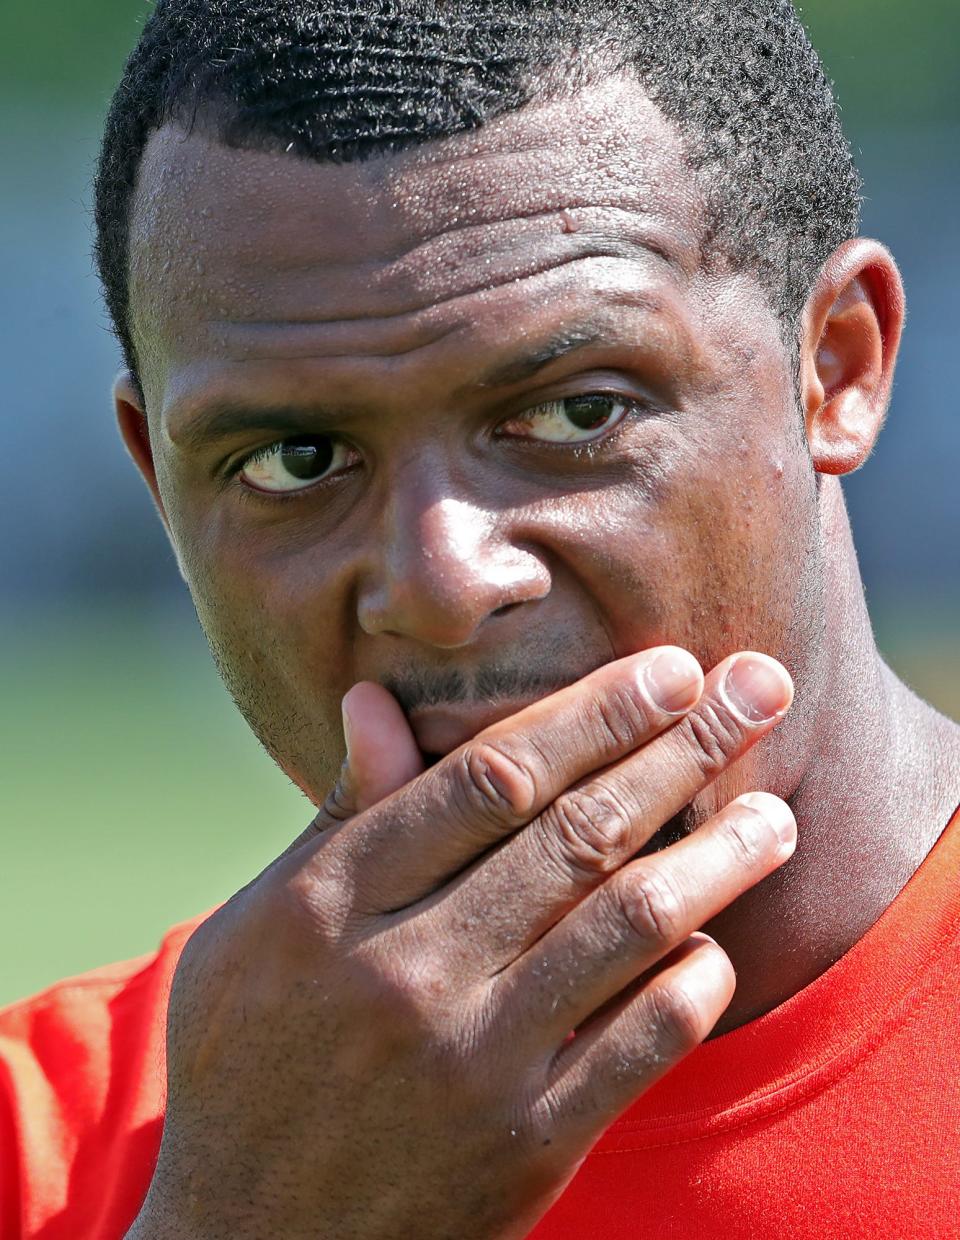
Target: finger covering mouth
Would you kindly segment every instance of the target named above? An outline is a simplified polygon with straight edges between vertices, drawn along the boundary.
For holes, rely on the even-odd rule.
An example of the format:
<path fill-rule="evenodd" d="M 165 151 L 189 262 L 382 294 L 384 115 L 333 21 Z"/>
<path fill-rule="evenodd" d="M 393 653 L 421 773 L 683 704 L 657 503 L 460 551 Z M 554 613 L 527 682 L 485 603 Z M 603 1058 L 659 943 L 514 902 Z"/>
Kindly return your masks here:
<path fill-rule="evenodd" d="M 444 756 L 468 741 L 485 729 L 531 705 L 531 699 L 512 698 L 491 702 L 438 704 L 416 708 L 409 713 L 409 721 L 418 744 L 426 755 L 439 757 Z"/>

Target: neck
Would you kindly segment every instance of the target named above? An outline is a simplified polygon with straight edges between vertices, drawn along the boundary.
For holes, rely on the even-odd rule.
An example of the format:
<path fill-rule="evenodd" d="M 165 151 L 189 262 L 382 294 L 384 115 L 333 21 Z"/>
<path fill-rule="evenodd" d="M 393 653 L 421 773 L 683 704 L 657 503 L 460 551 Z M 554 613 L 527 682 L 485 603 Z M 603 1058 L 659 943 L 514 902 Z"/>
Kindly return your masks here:
<path fill-rule="evenodd" d="M 799 839 L 796 854 L 782 869 L 745 895 L 706 928 L 729 953 L 738 974 L 737 994 L 711 1036 L 716 1037 L 766 1013 L 816 979 L 859 940 L 891 904 L 927 856 L 960 801 L 960 728 L 913 695 L 884 663 L 874 642 L 840 484 L 825 478 L 821 498 L 823 546 L 829 550 L 825 580 L 827 650 L 816 683 L 808 695 L 806 737 L 797 742 L 803 752 L 802 773 L 781 790 L 769 782 L 756 784 L 786 795 L 798 821 Z"/>

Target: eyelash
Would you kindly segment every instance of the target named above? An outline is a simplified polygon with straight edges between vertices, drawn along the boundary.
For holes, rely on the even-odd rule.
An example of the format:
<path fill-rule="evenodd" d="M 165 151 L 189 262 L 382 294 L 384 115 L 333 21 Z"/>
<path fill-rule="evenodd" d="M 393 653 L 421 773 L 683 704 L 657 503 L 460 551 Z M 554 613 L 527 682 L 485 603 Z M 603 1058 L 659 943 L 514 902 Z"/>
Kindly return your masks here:
<path fill-rule="evenodd" d="M 516 436 L 498 436 L 496 430 L 493 435 L 521 449 L 531 444 L 538 450 L 558 451 L 564 455 L 578 461 L 595 459 L 600 456 L 619 439 L 627 426 L 635 422 L 639 416 L 653 412 L 653 406 L 646 402 L 628 396 L 615 390 L 591 389 L 586 395 L 608 398 L 626 406 L 624 415 L 611 430 L 595 439 L 579 443 L 555 442 L 527 439 Z M 567 399 L 579 394 L 571 394 L 571 397 L 557 397 L 553 399 Z M 544 401 L 539 404 L 549 404 L 551 401 Z"/>
<path fill-rule="evenodd" d="M 320 490 L 333 485 L 355 471 L 356 466 L 351 466 L 347 469 L 311 484 L 307 487 L 298 490 L 269 492 L 243 483 L 239 477 L 245 467 L 266 449 L 262 448 L 249 453 L 236 464 L 230 467 L 228 474 L 224 479 L 224 488 L 232 484 L 241 502 L 256 502 L 274 505 L 302 500 L 309 495 L 314 495 Z M 274 441 L 265 448 L 271 448 L 281 441 Z"/>

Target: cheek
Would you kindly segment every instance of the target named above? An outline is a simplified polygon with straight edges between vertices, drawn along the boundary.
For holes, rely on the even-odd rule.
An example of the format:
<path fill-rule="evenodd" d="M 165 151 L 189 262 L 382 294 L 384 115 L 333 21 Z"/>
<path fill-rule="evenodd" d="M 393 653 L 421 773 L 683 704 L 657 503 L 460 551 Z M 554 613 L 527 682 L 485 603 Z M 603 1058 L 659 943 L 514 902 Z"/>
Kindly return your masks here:
<path fill-rule="evenodd" d="M 756 648 L 786 654 L 796 617 L 797 589 L 811 542 L 801 514 L 812 511 L 806 500 L 807 482 L 796 462 L 745 439 L 738 445 L 683 442 L 677 437 L 650 454 L 629 480 L 619 481 L 586 500 L 581 495 L 564 510 L 556 543 L 568 568 L 573 571 L 601 611 L 617 657 L 660 643 L 676 643 L 692 650 L 708 668 L 737 649 Z"/>
<path fill-rule="evenodd" d="M 183 555 L 194 593 L 215 627 L 223 618 L 270 642 L 278 656 L 288 649 L 308 656 L 315 645 L 331 651 L 330 643 L 336 641 L 343 613 L 342 586 L 335 558 L 325 553 L 325 544 L 298 515 L 270 526 L 230 511 L 213 509 L 204 513 Z"/>
<path fill-rule="evenodd" d="M 783 449 L 744 437 L 731 447 L 703 453 L 677 501 L 671 520 L 677 530 L 676 550 L 689 584 L 689 634 L 698 641 L 710 666 L 737 649 L 761 649 L 795 666 L 794 635 L 800 609 L 808 603 L 805 588 L 816 516 L 798 455 L 787 460 Z"/>
<path fill-rule="evenodd" d="M 341 761 L 340 699 L 353 682 L 349 650 L 342 621 L 346 607 L 339 577 L 322 555 L 286 546 L 275 534 L 270 538 L 238 537 L 229 521 L 208 515 L 204 527 L 179 542 L 197 613 L 224 681 L 247 722 L 280 766 L 316 802 L 325 796 Z"/>

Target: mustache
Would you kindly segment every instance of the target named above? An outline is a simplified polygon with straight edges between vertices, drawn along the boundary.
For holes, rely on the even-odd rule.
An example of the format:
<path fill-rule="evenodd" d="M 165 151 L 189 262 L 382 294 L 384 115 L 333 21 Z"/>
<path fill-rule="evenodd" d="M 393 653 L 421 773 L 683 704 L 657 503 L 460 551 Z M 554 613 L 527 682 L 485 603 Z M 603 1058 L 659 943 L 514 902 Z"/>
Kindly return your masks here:
<path fill-rule="evenodd" d="M 380 683 L 396 698 L 407 715 L 416 709 L 453 704 L 489 704 L 512 699 L 540 699 L 569 686 L 599 667 L 601 663 L 576 668 L 542 664 L 493 663 L 469 671 L 462 669 L 424 669 L 412 668 L 382 677 Z"/>

